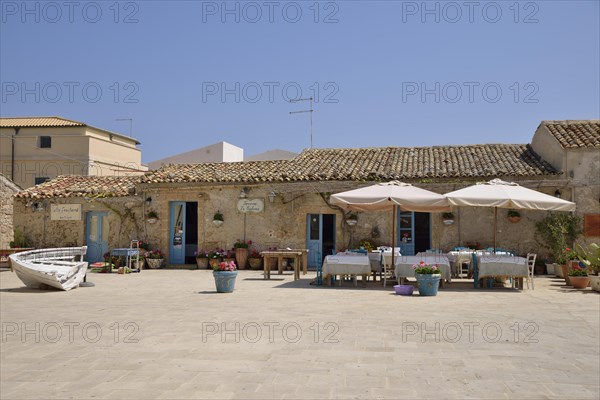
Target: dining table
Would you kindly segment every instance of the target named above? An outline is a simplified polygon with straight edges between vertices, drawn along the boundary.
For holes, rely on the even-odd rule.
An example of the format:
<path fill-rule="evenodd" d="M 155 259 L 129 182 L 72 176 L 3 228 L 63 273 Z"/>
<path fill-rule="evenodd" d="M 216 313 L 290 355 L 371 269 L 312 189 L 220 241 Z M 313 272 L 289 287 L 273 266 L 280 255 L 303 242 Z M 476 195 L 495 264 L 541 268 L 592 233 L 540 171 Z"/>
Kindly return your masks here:
<path fill-rule="evenodd" d="M 528 277 L 528 267 L 526 258 L 506 254 L 478 253 L 476 257 L 477 259 L 477 264 L 475 276 L 475 287 L 479 284 L 481 288 L 484 278 L 513 278 L 516 287 L 523 289 L 523 278 Z"/>
<path fill-rule="evenodd" d="M 329 255 L 325 257 L 322 267 L 322 271 L 324 282 L 328 282 L 332 283 L 335 276 L 351 276 L 353 279 L 355 287 L 357 284 L 357 276 L 362 276 L 362 280 L 363 286 L 366 286 L 367 279 L 371 272 L 371 265 L 367 254 L 353 253 L 339 253 L 335 255 Z M 339 286 L 341 284 L 342 279 L 339 279 Z"/>
<path fill-rule="evenodd" d="M 277 264 L 278 273 L 283 274 L 283 259 L 293 259 L 294 276 L 294 280 L 300 279 L 301 260 L 303 259 L 303 254 L 305 254 L 302 250 L 298 249 L 293 250 L 289 249 L 275 250 L 264 251 L 260 253 L 264 260 L 263 265 L 264 263 L 263 279 L 270 279 L 271 265 L 271 260 L 276 260 Z"/>

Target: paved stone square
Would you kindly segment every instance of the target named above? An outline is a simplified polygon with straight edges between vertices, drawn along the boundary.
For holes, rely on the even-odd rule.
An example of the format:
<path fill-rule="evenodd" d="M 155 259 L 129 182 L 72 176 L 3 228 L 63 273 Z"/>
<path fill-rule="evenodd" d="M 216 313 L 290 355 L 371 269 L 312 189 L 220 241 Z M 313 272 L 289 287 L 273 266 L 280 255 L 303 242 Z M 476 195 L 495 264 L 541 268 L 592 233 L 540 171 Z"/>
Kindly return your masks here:
<path fill-rule="evenodd" d="M 453 283 L 434 297 L 399 297 L 379 286 L 355 287 L 349 282 L 339 288 L 309 286 L 310 273 L 294 283 L 291 273 L 264 282 L 260 271 L 240 271 L 233 294 L 216 294 L 210 270 L 155 270 L 129 275 L 88 274 L 96 286 L 67 292 L 24 289 L 14 272 L 0 271 L 0 299 L 2 331 L 0 358 L 1 398 L 93 398 L 226 399 L 395 398 L 532 398 L 599 399 L 599 364 L 600 296 L 596 292 L 569 290 L 559 278 L 537 277 L 535 290 L 520 291 L 508 289 L 474 290 L 470 284 Z"/>

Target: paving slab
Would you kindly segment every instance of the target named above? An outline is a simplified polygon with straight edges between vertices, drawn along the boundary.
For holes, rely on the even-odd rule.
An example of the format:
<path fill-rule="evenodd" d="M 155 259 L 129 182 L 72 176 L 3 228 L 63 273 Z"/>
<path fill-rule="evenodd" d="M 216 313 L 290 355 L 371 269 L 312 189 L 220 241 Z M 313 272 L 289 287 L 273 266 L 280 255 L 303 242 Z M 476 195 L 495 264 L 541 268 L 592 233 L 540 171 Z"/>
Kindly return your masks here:
<path fill-rule="evenodd" d="M 569 289 L 555 277 L 537 277 L 534 290 L 517 291 L 509 288 L 475 289 L 466 281 L 451 283 L 435 297 L 395 296 L 392 288 L 371 283 L 365 288 L 346 282 L 340 287 L 317 287 L 311 284 L 314 272 L 295 282 L 289 273 L 266 282 L 258 271 L 240 271 L 233 294 L 215 294 L 212 272 L 205 270 L 154 270 L 130 275 L 90 274 L 88 279 L 97 285 L 67 292 L 27 290 L 11 271 L 0 271 L 0 320 L 2 324 L 0 354 L 0 399 L 35 399 L 58 398 L 93 399 L 151 398 L 170 399 L 349 399 L 445 398 L 600 399 L 600 296 L 596 292 Z"/>

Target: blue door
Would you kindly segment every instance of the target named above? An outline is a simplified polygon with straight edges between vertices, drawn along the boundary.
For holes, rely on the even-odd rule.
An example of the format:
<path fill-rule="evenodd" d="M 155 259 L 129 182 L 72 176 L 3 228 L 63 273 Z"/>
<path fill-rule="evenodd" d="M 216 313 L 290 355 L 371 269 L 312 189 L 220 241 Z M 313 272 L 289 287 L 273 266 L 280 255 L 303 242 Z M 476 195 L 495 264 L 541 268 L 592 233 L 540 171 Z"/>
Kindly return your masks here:
<path fill-rule="evenodd" d="M 431 213 L 416 212 L 398 211 L 397 232 L 397 236 L 396 241 L 401 250 L 401 254 L 406 255 L 414 255 L 417 253 L 426 251 L 431 248 Z"/>
<path fill-rule="evenodd" d="M 335 223 L 336 219 L 334 214 L 307 214 L 307 249 L 309 250 L 308 257 L 308 267 L 313 268 L 317 268 L 321 266 L 324 256 L 334 253 L 336 248 L 336 232 Z"/>
<path fill-rule="evenodd" d="M 309 250 L 308 255 L 308 268 L 316 268 L 321 266 L 322 258 L 322 230 L 323 228 L 321 214 L 307 214 L 307 249 Z"/>
<path fill-rule="evenodd" d="M 103 255 L 108 252 L 108 243 L 109 229 L 108 212 L 97 212 L 95 211 L 86 213 L 86 239 L 87 251 L 86 255 L 89 263 L 93 263 L 103 261 Z"/>
<path fill-rule="evenodd" d="M 186 250 L 185 239 L 186 202 L 170 202 L 170 244 L 169 242 L 170 250 L 170 264 L 185 264 L 185 254 Z"/>

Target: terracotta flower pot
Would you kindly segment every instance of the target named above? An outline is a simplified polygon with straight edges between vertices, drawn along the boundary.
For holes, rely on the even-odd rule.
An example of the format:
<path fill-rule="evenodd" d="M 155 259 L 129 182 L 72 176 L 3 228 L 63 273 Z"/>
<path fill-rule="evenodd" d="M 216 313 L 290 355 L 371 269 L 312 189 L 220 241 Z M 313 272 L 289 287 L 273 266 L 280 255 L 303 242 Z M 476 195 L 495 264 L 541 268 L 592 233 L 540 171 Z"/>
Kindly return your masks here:
<path fill-rule="evenodd" d="M 160 269 L 163 261 L 163 259 L 157 259 L 147 258 L 146 261 L 147 265 L 152 269 Z"/>
<path fill-rule="evenodd" d="M 248 259 L 248 262 L 252 270 L 258 270 L 262 268 L 262 259 L 253 257 Z"/>
<path fill-rule="evenodd" d="M 236 248 L 235 251 L 235 256 L 237 263 L 238 270 L 239 269 L 246 269 L 246 267 L 248 256 L 248 249 L 246 248 Z"/>
<path fill-rule="evenodd" d="M 590 282 L 590 278 L 587 276 L 570 276 L 570 281 L 573 288 L 578 289 L 583 289 L 587 288 L 587 287 Z"/>
<path fill-rule="evenodd" d="M 508 220 L 512 223 L 518 223 L 521 219 L 521 217 L 519 216 L 514 216 L 512 217 L 508 217 Z"/>
<path fill-rule="evenodd" d="M 204 269 L 208 268 L 209 262 L 208 263 L 208 258 L 196 258 L 197 265 L 199 269 Z"/>

